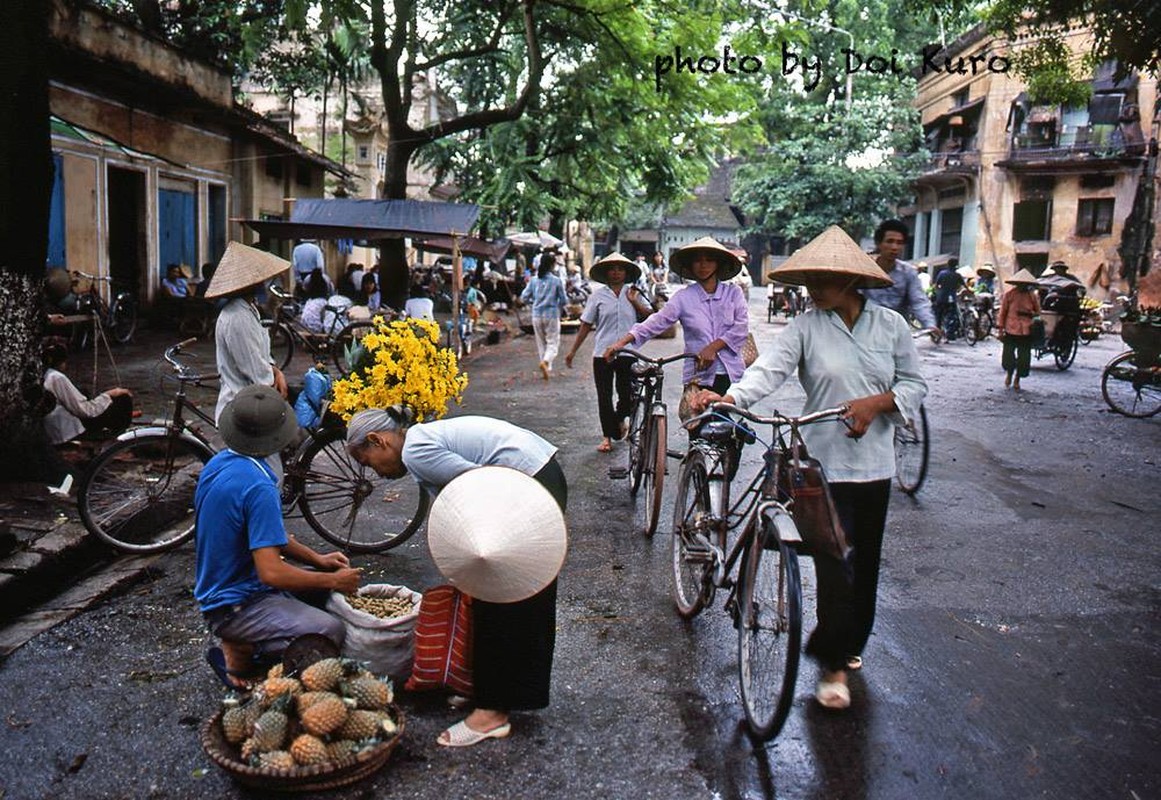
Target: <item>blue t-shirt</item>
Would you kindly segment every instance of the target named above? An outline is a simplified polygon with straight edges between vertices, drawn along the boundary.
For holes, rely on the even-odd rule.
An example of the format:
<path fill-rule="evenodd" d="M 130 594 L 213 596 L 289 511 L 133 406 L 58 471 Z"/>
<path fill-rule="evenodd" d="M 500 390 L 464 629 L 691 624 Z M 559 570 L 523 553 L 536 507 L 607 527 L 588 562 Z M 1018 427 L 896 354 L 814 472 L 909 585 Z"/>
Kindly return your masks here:
<path fill-rule="evenodd" d="M 218 607 L 243 603 L 256 594 L 276 591 L 259 580 L 251 552 L 260 548 L 285 546 L 288 542 L 282 519 L 280 498 L 276 480 L 270 469 L 260 460 L 227 449 L 213 456 L 202 470 L 195 493 L 196 525 L 196 572 L 194 593 L 202 611 L 206 612 Z"/>

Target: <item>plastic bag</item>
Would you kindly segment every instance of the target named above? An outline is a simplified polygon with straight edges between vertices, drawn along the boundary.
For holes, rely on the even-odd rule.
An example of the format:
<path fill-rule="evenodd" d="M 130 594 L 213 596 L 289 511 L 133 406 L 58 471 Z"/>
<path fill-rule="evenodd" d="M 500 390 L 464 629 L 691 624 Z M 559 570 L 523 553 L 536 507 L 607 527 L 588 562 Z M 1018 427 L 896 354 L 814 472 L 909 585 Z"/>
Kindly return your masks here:
<path fill-rule="evenodd" d="M 404 680 L 410 676 L 415 646 L 415 627 L 422 595 L 406 587 L 387 584 L 369 584 L 358 589 L 359 596 L 382 597 L 402 597 L 411 601 L 412 612 L 403 616 L 384 619 L 352 607 L 343 594 L 334 591 L 328 600 L 326 610 L 342 620 L 346 628 L 346 635 L 342 650 L 344 656 L 366 663 L 370 671 L 378 675 L 386 674 L 395 680 Z"/>
<path fill-rule="evenodd" d="M 305 428 L 313 428 L 319 424 L 322 402 L 330 391 L 332 383 L 331 377 L 323 370 L 312 368 L 306 372 L 304 379 L 304 386 L 294 403 L 294 409 L 299 426 Z"/>

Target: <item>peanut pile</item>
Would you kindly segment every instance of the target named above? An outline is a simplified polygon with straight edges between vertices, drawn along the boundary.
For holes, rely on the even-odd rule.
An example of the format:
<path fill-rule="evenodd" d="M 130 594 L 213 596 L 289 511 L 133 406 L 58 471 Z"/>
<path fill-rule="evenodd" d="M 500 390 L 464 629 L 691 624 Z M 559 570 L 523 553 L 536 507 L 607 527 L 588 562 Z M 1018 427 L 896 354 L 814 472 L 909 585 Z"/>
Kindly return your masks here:
<path fill-rule="evenodd" d="M 386 619 L 404 616 L 413 612 L 414 607 L 410 599 L 396 596 L 392 597 L 378 597 L 349 594 L 344 596 L 349 604 L 354 608 L 382 619 Z"/>

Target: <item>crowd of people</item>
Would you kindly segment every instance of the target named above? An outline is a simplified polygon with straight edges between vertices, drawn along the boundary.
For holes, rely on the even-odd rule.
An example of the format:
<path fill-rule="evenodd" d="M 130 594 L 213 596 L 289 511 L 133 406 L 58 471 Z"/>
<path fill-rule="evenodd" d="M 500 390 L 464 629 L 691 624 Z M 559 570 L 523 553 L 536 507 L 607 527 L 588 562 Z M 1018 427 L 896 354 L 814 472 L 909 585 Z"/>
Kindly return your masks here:
<path fill-rule="evenodd" d="M 817 554 L 818 620 L 805 651 L 819 663 L 818 704 L 834 710 L 850 706 L 848 673 L 862 666 L 863 649 L 873 628 L 883 539 L 894 470 L 893 430 L 915 419 L 927 391 L 907 316 L 931 330 L 964 285 L 953 263 L 934 280 L 934 308 L 916 269 L 901 259 L 909 236 L 905 224 L 889 219 L 875 230 L 876 253 L 867 256 L 839 227 L 831 227 L 771 272 L 771 279 L 804 289 L 814 308 L 793 318 L 768 350 L 747 366 L 748 303 L 735 278 L 745 267 L 737 253 L 708 236 L 674 251 L 669 264 L 656 252 L 652 264 L 614 252 L 595 263 L 589 277 L 596 283 L 580 314 L 580 328 L 564 359 L 569 368 L 592 335 L 592 369 L 600 429 L 599 452 L 608 453 L 627 432 L 632 360 L 619 351 L 642 346 L 679 322 L 684 335 L 683 389 L 695 412 L 719 401 L 752 407 L 795 375 L 806 394 L 804 412 L 842 405 L 847 426 L 817 426 L 803 433 L 812 454 L 824 463 L 839 520 L 854 550 L 848 562 Z M 239 690 L 298 636 L 323 636 L 341 648 L 344 625 L 323 609 L 327 593 L 356 591 L 361 575 L 341 552 L 320 553 L 296 541 L 284 528 L 279 492 L 282 450 L 301 436 L 283 374 L 274 366 L 256 298 L 266 282 L 292 269 L 301 295 L 303 325 L 325 331 L 328 313 L 345 313 L 352 305 L 379 306 L 376 272 L 353 263 L 333 286 L 316 243 L 301 242 L 291 262 L 232 241 L 205 285 L 195 289 L 179 269 L 168 271 L 162 289 L 175 300 L 197 293 L 222 305 L 215 326 L 216 363 L 221 382 L 214 416 L 226 447 L 203 468 L 194 499 L 198 529 L 194 597 L 217 644 L 206 655 L 223 684 Z M 562 514 L 567 510 L 568 485 L 553 443 L 503 420 L 471 415 L 418 423 L 411 409 L 400 406 L 360 411 L 347 424 L 346 445 L 352 458 L 386 479 L 413 479 L 433 496 L 479 467 L 505 467 L 527 475 L 549 494 Z M 544 708 L 549 702 L 555 633 L 557 577 L 552 573 L 530 593 L 493 600 L 477 597 L 473 601 L 474 709 L 438 737 L 442 746 L 467 746 L 511 734 L 511 711 Z M 561 312 L 571 301 L 554 252 L 540 253 L 519 292 L 501 275 L 481 267 L 470 272 L 462 293 L 468 307 L 520 302 L 530 307 L 541 375 L 549 380 L 559 350 Z M 133 395 L 119 386 L 87 399 L 66 376 L 67 349 L 46 347 L 44 387 L 58 403 L 45 422 L 51 441 L 58 444 L 83 434 L 110 435 L 130 425 Z M 1005 384 L 1018 389 L 1029 368 L 1034 321 L 1041 310 L 1034 276 L 1023 270 L 1007 280 L 999 312 Z M 408 315 L 431 319 L 441 271 L 434 269 L 411 287 Z M 989 267 L 973 276 L 981 291 L 994 291 L 995 271 Z M 672 273 L 689 284 L 659 305 Z M 445 575 L 457 568 L 436 562 Z"/>

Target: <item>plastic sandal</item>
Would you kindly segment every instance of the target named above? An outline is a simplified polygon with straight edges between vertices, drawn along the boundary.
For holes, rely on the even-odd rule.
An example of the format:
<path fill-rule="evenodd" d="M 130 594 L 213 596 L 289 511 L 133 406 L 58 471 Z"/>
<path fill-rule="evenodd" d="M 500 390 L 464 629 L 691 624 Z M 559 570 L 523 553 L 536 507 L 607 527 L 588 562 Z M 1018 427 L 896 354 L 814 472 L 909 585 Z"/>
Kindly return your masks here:
<path fill-rule="evenodd" d="M 216 646 L 208 649 L 205 655 L 205 659 L 223 685 L 228 689 L 234 691 L 249 691 L 253 689 L 253 683 L 245 676 L 232 671 L 227 668 L 223 650 Z"/>
<path fill-rule="evenodd" d="M 819 704 L 825 708 L 835 710 L 842 710 L 848 708 L 851 702 L 849 688 L 845 683 L 820 681 L 817 686 L 815 695 Z"/>
<path fill-rule="evenodd" d="M 471 746 L 490 738 L 505 738 L 511 733 L 511 726 L 509 722 L 487 731 L 481 732 L 469 728 L 463 720 L 450 727 L 436 740 L 439 745 L 450 747 L 464 747 Z"/>

